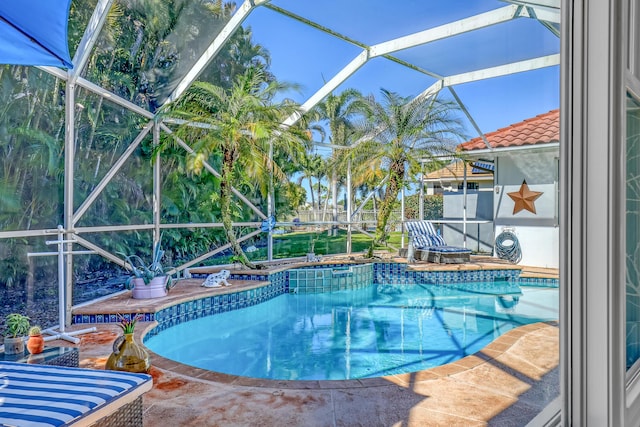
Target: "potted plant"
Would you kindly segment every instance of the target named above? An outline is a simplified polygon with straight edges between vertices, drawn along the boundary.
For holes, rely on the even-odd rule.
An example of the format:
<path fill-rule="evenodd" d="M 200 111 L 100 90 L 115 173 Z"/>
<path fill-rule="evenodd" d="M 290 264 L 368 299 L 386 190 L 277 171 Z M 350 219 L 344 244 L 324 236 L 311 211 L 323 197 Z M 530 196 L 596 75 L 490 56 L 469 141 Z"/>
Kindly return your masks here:
<path fill-rule="evenodd" d="M 148 353 L 143 346 L 137 344 L 134 339 L 135 326 L 141 315 L 136 314 L 135 316 L 118 314 L 121 320 L 119 325 L 123 332 L 123 335 L 118 337 L 114 342 L 112 348 L 113 351 L 106 361 L 105 369 L 123 371 L 142 373 L 148 372 L 150 367 L 150 358 Z"/>
<path fill-rule="evenodd" d="M 44 348 L 44 339 L 41 332 L 41 328 L 38 326 L 34 326 L 29 329 L 29 338 L 27 342 L 27 348 L 30 354 L 38 354 L 43 352 Z"/>
<path fill-rule="evenodd" d="M 18 313 L 13 313 L 6 316 L 5 323 L 6 329 L 4 341 L 4 350 L 5 354 L 19 354 L 24 352 L 24 338 L 29 331 L 30 325 L 29 321 L 30 321 L 29 317 Z"/>
<path fill-rule="evenodd" d="M 125 258 L 124 267 L 130 270 L 131 275 L 125 283 L 128 289 L 132 289 L 132 297 L 138 299 L 154 298 L 166 296 L 169 289 L 173 288 L 173 281 L 171 275 L 166 273 L 174 267 L 164 267 L 161 262 L 165 252 L 160 246 L 159 242 L 154 245 L 152 262 L 147 265 L 138 255 L 126 255 L 122 254 Z"/>

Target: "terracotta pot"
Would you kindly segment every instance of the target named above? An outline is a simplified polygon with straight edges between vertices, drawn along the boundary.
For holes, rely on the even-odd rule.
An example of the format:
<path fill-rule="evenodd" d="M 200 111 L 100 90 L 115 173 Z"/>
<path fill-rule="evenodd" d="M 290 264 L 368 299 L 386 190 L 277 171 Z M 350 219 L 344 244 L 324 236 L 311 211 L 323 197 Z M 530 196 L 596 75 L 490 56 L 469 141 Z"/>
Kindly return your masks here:
<path fill-rule="evenodd" d="M 38 354 L 43 352 L 44 348 L 44 337 L 40 334 L 38 335 L 33 335 L 29 336 L 27 343 L 27 348 L 30 354 Z"/>
<path fill-rule="evenodd" d="M 134 286 L 132 293 L 132 297 L 135 299 L 143 299 L 156 298 L 163 297 L 167 295 L 166 284 L 168 277 L 166 276 L 158 276 L 151 280 L 149 284 L 145 284 L 143 279 L 137 278 L 133 280 Z"/>
<path fill-rule="evenodd" d="M 24 353 L 24 337 L 18 337 L 14 338 L 8 337 L 4 337 L 4 354 L 20 354 Z"/>

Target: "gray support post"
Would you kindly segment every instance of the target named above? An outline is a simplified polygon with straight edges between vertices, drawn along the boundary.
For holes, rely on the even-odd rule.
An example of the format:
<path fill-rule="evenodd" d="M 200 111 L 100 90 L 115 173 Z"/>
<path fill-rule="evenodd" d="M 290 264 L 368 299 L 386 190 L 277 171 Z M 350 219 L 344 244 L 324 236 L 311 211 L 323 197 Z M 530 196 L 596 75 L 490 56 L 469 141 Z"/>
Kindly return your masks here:
<path fill-rule="evenodd" d="M 73 245 L 70 241 L 74 240 L 73 239 L 74 174 L 75 140 L 75 84 L 71 82 L 67 81 L 65 97 L 65 131 L 64 154 L 64 216 L 63 220 L 64 224 L 64 240 L 69 241 L 69 243 L 65 243 L 67 253 L 64 264 L 64 294 L 65 326 L 70 326 L 72 317 L 73 283 L 73 254 L 72 256 Z M 62 292 L 62 287 L 60 287 L 58 292 Z"/>

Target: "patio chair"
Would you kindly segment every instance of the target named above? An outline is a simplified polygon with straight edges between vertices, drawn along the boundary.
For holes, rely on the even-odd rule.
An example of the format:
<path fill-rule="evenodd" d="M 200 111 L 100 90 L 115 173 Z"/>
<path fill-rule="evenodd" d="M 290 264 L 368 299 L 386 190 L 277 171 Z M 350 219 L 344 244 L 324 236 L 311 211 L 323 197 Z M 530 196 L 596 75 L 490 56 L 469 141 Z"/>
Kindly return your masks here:
<path fill-rule="evenodd" d="M 442 236 L 438 234 L 430 221 L 422 220 L 410 221 L 404 223 L 409 233 L 409 244 L 405 255 L 410 263 L 416 260 L 422 260 L 434 263 L 454 264 L 470 262 L 470 258 L 471 250 L 460 247 L 447 245 Z M 402 251 L 401 256 L 403 255 L 404 251 Z"/>
<path fill-rule="evenodd" d="M 21 426 L 31 425 L 46 426 L 107 426 L 130 427 L 142 425 L 142 394 L 152 389 L 152 377 L 146 374 L 136 374 L 126 372 L 28 364 L 12 362 L 0 362 L 0 425 Z"/>

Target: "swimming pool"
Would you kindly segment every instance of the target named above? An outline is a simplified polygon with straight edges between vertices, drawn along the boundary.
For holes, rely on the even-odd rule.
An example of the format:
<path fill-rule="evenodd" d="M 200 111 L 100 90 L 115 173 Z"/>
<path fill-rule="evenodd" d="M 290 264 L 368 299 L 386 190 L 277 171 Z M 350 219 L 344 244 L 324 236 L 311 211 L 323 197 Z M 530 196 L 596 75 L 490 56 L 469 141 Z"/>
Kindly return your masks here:
<path fill-rule="evenodd" d="M 284 294 L 257 305 L 185 322 L 166 329 L 145 341 L 146 346 L 159 355 L 188 365 L 228 374 L 259 378 L 290 380 L 352 379 L 373 377 L 417 371 L 452 362 L 480 350 L 500 335 L 518 326 L 558 318 L 558 288 L 518 286 L 509 282 L 463 283 L 445 285 L 409 284 L 373 285 L 363 289 L 312 294 Z"/>

